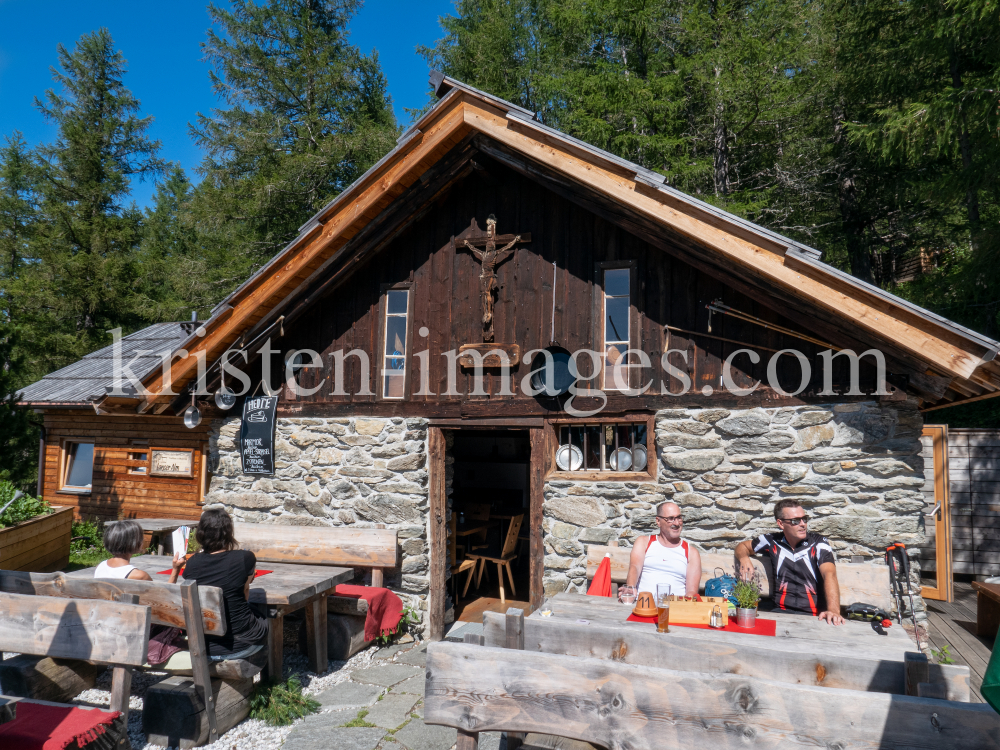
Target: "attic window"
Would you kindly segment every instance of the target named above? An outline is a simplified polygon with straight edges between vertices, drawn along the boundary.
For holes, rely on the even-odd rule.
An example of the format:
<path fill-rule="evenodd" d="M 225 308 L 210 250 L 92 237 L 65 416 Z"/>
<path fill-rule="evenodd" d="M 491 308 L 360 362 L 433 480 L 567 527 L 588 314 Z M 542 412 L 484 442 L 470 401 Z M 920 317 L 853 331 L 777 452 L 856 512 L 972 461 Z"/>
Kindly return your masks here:
<path fill-rule="evenodd" d="M 385 306 L 383 364 L 383 399 L 403 399 L 405 394 L 409 307 L 410 296 L 409 289 L 390 289 L 386 291 Z"/>

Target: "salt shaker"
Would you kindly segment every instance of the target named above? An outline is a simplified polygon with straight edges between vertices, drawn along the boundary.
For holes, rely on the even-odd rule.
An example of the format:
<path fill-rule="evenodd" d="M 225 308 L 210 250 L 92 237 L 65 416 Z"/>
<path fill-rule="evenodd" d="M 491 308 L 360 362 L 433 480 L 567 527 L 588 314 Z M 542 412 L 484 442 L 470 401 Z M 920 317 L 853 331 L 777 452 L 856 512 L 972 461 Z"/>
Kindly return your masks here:
<path fill-rule="evenodd" d="M 710 627 L 715 628 L 723 628 L 723 618 L 720 606 L 719 605 L 715 605 L 710 616 Z"/>

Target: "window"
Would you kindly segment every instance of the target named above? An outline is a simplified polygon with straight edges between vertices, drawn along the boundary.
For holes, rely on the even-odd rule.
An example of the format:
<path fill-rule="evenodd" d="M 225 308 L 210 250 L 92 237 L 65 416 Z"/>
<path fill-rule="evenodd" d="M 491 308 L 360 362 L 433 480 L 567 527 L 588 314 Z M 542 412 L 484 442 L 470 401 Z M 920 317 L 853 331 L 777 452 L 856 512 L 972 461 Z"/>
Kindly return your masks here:
<path fill-rule="evenodd" d="M 63 480 L 61 489 L 73 491 L 90 491 L 92 483 L 94 452 L 94 443 L 73 442 L 65 444 L 65 456 Z"/>
<path fill-rule="evenodd" d="M 605 352 L 604 389 L 619 390 L 618 382 L 628 386 L 630 382 L 628 360 L 619 358 L 630 349 L 631 268 L 604 269 L 603 300 L 603 330 Z M 614 378 L 617 369 L 618 379 Z"/>
<path fill-rule="evenodd" d="M 648 423 L 599 423 L 601 424 L 555 424 L 558 443 L 555 459 L 557 471 L 620 472 L 649 472 Z"/>
<path fill-rule="evenodd" d="M 128 454 L 130 463 L 128 473 L 133 474 L 148 474 L 148 454 L 145 452 L 133 452 Z"/>
<path fill-rule="evenodd" d="M 409 289 L 390 289 L 386 291 L 385 304 L 383 375 L 383 399 L 402 399 L 405 395 L 409 297 Z"/>

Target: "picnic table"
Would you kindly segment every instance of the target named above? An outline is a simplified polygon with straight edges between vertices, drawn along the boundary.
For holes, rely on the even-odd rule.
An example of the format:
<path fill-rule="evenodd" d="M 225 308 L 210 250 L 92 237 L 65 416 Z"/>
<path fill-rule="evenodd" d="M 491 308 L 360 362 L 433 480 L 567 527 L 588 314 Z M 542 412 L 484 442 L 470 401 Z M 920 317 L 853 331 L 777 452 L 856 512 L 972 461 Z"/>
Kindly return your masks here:
<path fill-rule="evenodd" d="M 136 519 L 126 519 L 137 522 L 145 533 L 150 534 L 151 541 L 155 540 L 158 555 L 162 555 L 164 551 L 164 537 L 169 537 L 171 533 L 182 526 L 188 526 L 192 528 L 197 525 L 197 520 L 150 518 L 138 518 Z M 106 521 L 104 525 L 111 526 L 119 521 Z"/>
<path fill-rule="evenodd" d="M 351 580 L 355 574 L 352 568 L 265 562 L 258 564 L 258 571 L 267 570 L 272 572 L 256 577 L 250 586 L 249 601 L 267 606 L 269 610 L 268 670 L 271 676 L 280 679 L 283 659 L 284 615 L 306 607 L 307 651 L 310 669 L 318 674 L 326 671 L 328 663 L 327 618 L 327 598 L 337 584 Z M 155 580 L 166 580 L 168 576 L 160 574 L 171 569 L 172 557 L 163 555 L 142 555 L 131 558 L 131 564 L 147 573 Z M 69 577 L 92 577 L 96 568 L 88 568 L 68 574 Z"/>

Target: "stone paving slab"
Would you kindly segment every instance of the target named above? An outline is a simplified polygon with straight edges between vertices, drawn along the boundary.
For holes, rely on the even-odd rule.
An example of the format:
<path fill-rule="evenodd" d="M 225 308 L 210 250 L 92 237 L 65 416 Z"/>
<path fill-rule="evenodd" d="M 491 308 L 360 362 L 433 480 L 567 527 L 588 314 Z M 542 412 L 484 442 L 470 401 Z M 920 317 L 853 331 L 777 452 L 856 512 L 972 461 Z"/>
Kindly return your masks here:
<path fill-rule="evenodd" d="M 395 740 L 409 750 L 449 750 L 457 742 L 457 729 L 434 725 L 427 725 L 420 719 L 415 718 L 399 731 L 395 733 Z"/>
<path fill-rule="evenodd" d="M 393 692 L 398 692 L 407 693 L 420 696 L 424 696 L 425 690 L 425 674 L 421 673 L 407 679 L 393 688 Z"/>
<path fill-rule="evenodd" d="M 368 722 L 387 729 L 394 729 L 405 723 L 410 717 L 410 712 L 418 700 L 418 696 L 401 693 L 390 693 L 374 704 L 369 710 L 365 718 Z"/>
<path fill-rule="evenodd" d="M 371 706 L 375 703 L 382 691 L 381 686 L 369 684 L 361 684 L 353 682 L 342 682 L 327 689 L 313 696 L 325 709 L 336 710 L 348 708 L 359 708 Z"/>
<path fill-rule="evenodd" d="M 422 667 L 426 667 L 426 652 L 427 646 L 425 644 L 408 651 L 397 658 L 396 663 L 407 664 Z"/>
<path fill-rule="evenodd" d="M 401 644 L 397 643 L 378 649 L 374 655 L 374 659 L 379 660 L 390 659 L 398 653 L 412 649 L 414 644 L 410 643 L 406 644 Z"/>
<path fill-rule="evenodd" d="M 342 723 L 345 717 L 334 714 L 321 714 L 308 717 L 293 729 L 284 742 L 281 750 L 325 750 L 330 747 L 339 750 L 374 750 L 385 735 L 385 729 L 366 727 L 338 727 L 336 723 Z"/>
<path fill-rule="evenodd" d="M 386 687 L 391 687 L 418 674 L 422 675 L 424 670 L 414 666 L 395 664 L 385 664 L 354 671 L 351 675 L 351 679 L 358 682 Z"/>

